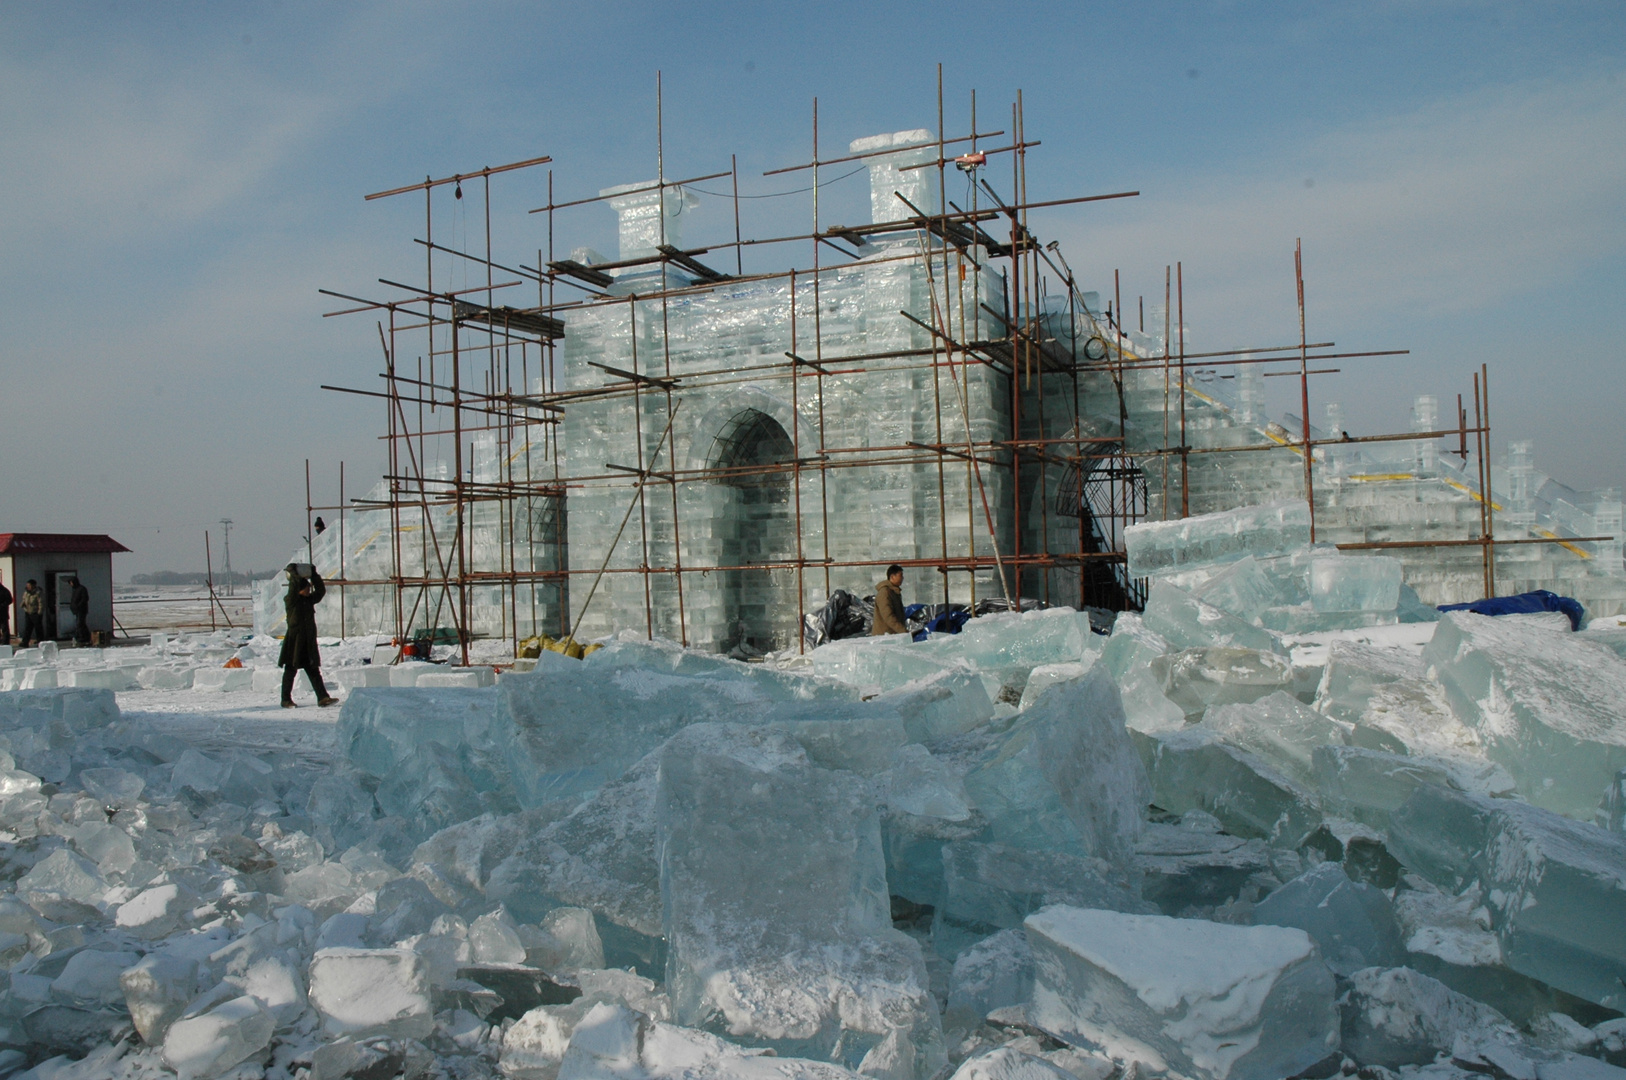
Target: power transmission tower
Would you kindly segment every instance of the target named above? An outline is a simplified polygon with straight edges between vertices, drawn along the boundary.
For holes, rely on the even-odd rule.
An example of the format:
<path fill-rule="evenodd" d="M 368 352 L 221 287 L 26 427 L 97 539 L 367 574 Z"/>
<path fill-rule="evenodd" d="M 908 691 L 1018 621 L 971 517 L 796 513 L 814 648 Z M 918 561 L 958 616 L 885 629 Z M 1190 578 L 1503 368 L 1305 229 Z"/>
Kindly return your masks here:
<path fill-rule="evenodd" d="M 224 532 L 224 571 L 226 596 L 234 596 L 231 572 L 229 537 L 230 528 L 233 523 L 232 519 L 224 518 L 221 522 Z"/>

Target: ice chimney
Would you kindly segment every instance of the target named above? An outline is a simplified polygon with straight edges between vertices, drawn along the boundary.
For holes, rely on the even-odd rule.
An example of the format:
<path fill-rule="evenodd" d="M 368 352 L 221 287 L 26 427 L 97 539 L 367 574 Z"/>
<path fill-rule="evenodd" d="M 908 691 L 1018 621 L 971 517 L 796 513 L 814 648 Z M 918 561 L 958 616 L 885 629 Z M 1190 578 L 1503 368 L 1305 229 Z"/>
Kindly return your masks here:
<path fill-rule="evenodd" d="M 877 224 L 905 220 L 917 215 L 897 195 L 901 194 L 927 214 L 938 212 L 936 169 L 923 168 L 904 171 L 902 167 L 936 161 L 936 136 L 928 129 L 914 129 L 856 139 L 849 144 L 849 152 L 855 155 L 877 154 L 862 160 L 868 165 L 871 188 L 872 222 Z M 897 153 L 875 153 L 896 147 Z"/>
<path fill-rule="evenodd" d="M 647 258 L 656 255 L 661 243 L 681 248 L 683 215 L 698 206 L 698 198 L 677 185 L 667 185 L 663 192 L 655 180 L 606 188 L 599 191 L 619 217 L 619 260 Z"/>

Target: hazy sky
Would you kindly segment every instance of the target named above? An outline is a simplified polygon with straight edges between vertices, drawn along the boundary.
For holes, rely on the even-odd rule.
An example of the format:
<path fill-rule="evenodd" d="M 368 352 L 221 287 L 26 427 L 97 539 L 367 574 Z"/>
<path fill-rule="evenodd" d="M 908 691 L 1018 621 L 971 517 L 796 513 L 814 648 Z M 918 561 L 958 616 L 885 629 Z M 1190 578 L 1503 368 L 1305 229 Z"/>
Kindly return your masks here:
<path fill-rule="evenodd" d="M 1450 409 L 1481 361 L 1491 364 L 1498 450 L 1510 438 L 1534 438 L 1538 467 L 1574 487 L 1626 486 L 1626 295 L 1626 8 L 1617 3 L 1282 3 L 848 4 L 22 3 L 0 2 L 0 407 L 0 531 L 106 531 L 134 549 L 115 570 L 202 569 L 204 529 L 230 516 L 234 566 L 268 568 L 284 563 L 304 532 L 304 460 L 310 457 L 319 497 L 332 500 L 341 458 L 353 494 L 382 471 L 382 408 L 317 386 L 377 384 L 379 345 L 370 317 L 320 318 L 338 305 L 318 288 L 383 297 L 377 278 L 421 279 L 422 198 L 363 202 L 366 192 L 548 153 L 560 200 L 655 175 L 655 71 L 663 71 L 667 176 L 720 172 L 737 153 L 744 194 L 783 192 L 803 181 L 762 171 L 807 160 L 815 95 L 825 155 L 864 134 L 936 125 L 936 63 L 944 63 L 948 132 L 964 132 L 974 89 L 982 128 L 1008 128 L 1010 101 L 1024 91 L 1031 200 L 1139 188 L 1139 199 L 1035 213 L 1037 231 L 1060 239 L 1083 287 L 1160 297 L 1165 264 L 1184 262 L 1189 348 L 1223 348 L 1295 341 L 1292 244 L 1303 237 L 1311 337 L 1361 349 L 1411 348 L 1408 358 L 1355 362 L 1314 384 L 1312 411 L 1340 399 L 1354 433 L 1404 428 L 1413 394 L 1437 393 Z M 492 181 L 498 258 L 531 261 L 544 242 L 545 169 Z M 614 214 L 599 205 L 560 220 L 559 245 L 615 250 Z M 435 213 L 442 242 L 480 244 L 480 203 L 443 192 Z M 748 201 L 746 231 L 809 225 L 806 195 Z M 868 214 L 862 176 L 832 184 L 824 196 L 825 222 Z M 707 199 L 685 242 L 732 234 L 728 203 Z"/>

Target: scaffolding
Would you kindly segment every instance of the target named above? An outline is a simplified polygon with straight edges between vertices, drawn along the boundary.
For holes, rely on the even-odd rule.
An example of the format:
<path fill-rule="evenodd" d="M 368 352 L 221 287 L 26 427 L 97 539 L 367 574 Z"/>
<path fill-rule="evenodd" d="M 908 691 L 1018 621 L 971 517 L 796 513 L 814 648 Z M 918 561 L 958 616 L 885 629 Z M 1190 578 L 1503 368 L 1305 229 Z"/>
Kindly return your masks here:
<path fill-rule="evenodd" d="M 668 180 L 657 75 L 655 181 L 556 202 L 553 169 L 546 170 L 545 244 L 534 260 L 496 258 L 492 243 L 492 177 L 552 165 L 548 156 L 418 182 L 365 197 L 423 196 L 423 284 L 379 280 L 399 295 L 381 300 L 322 290 L 355 305 L 328 315 L 374 315 L 383 359 L 382 388 L 323 387 L 383 404 L 387 471 L 368 496 L 346 499 L 341 463 L 338 504 L 306 504 L 315 562 L 318 512 L 336 513 L 339 628 L 391 632 L 398 642 L 443 628 L 467 658 L 469 640 L 626 628 L 743 655 L 800 644 L 808 607 L 838 586 L 833 577 L 898 564 L 929 582 L 932 600 L 986 610 L 1054 603 L 1131 610 L 1145 602 L 1145 582 L 1129 577 L 1122 536 L 1130 524 L 1228 508 L 1200 486 L 1216 464 L 1270 454 L 1315 514 L 1336 505 L 1318 478 L 1350 444 L 1457 440 L 1474 517 L 1457 534 L 1383 535 L 1331 526 L 1320 532 L 1346 550 L 1465 549 L 1480 560 L 1485 595 L 1494 595 L 1501 545 L 1586 544 L 1610 536 L 1496 536 L 1491 489 L 1488 367 L 1474 377 L 1472 418 L 1459 397 L 1455 424 L 1361 438 L 1311 428 L 1310 378 L 1339 371 L 1322 363 L 1404 354 L 1404 350 L 1334 352 L 1335 343 L 1308 341 L 1301 257 L 1294 252 L 1300 334 L 1287 346 L 1187 353 L 1181 266 L 1170 268 L 1159 350 L 1127 326 L 1116 274 L 1110 305 L 1081 290 L 1059 248 L 1031 232 L 1031 211 L 1136 196 L 1132 191 L 1030 200 L 1023 97 L 1011 104 L 1009 129 L 979 130 L 974 91 L 967 133 L 947 138 L 939 66 L 935 137 L 832 156 L 821 152 L 817 100 L 813 103 L 809 160 L 763 174 L 808 176 L 810 230 L 759 239 L 740 234 L 739 163 L 698 177 Z M 937 533 L 934 549 L 903 558 L 831 542 L 846 520 L 830 504 L 848 470 L 908 470 L 936 493 L 922 520 Z M 692 306 L 746 288 L 771 297 L 788 324 L 753 329 L 787 347 L 747 363 L 699 363 L 704 347 L 675 358 L 672 325 Z M 892 347 L 856 351 L 827 325 L 826 299 L 844 272 L 900 266 L 925 288 L 897 311 Z M 1234 372 L 1299 379 L 1298 430 L 1247 421 L 1219 436 L 1187 427 L 1190 412 L 1220 409 L 1211 389 Z M 650 249 L 614 260 L 555 251 L 556 226 L 565 213 L 608 201 L 655 220 Z M 825 409 L 839 388 L 871 379 L 909 388 L 926 421 L 891 441 L 853 438 Z M 869 223 L 828 225 L 820 216 L 821 169 L 866 164 L 895 170 L 899 188 Z M 794 640 L 754 638 L 699 630 L 696 613 L 746 577 L 795 625 Z M 685 249 L 667 229 L 689 186 L 722 179 L 731 185 L 734 240 Z M 748 406 L 715 419 L 683 461 L 676 451 L 684 404 L 765 385 L 789 403 L 788 420 Z M 482 192 L 483 243 L 456 248 L 437 229 L 435 193 L 467 186 Z M 567 442 L 568 419 L 589 413 L 617 430 L 621 461 L 588 461 Z M 568 380 L 559 350 L 574 327 L 590 324 L 625 347 L 620 364 L 578 358 Z M 711 543 L 689 495 L 698 485 L 739 512 L 746 534 Z M 567 518 L 594 513 L 592 537 L 610 539 L 602 552 L 572 545 Z M 745 251 L 781 259 L 777 270 L 745 273 Z M 484 276 L 484 284 L 453 290 L 450 263 Z M 949 177 L 967 176 L 968 206 L 949 200 Z M 534 286 L 536 304 L 503 303 Z M 641 594 L 642 619 L 627 618 L 632 595 Z M 366 544 L 344 533 L 369 520 Z M 1265 439 L 1236 440 L 1236 430 L 1262 430 Z M 903 194 L 935 193 L 935 209 Z M 1134 420 L 1160 414 L 1161 431 Z M 625 535 L 633 552 L 615 564 Z"/>

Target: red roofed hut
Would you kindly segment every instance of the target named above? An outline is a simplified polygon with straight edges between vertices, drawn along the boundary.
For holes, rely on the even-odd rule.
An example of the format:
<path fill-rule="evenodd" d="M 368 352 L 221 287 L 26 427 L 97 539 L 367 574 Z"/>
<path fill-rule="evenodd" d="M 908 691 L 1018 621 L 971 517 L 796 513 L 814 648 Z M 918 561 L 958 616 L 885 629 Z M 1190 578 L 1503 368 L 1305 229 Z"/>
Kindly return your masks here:
<path fill-rule="evenodd" d="M 20 604 L 24 583 L 33 578 L 45 594 L 45 625 L 48 638 L 67 639 L 75 631 L 75 620 L 69 609 L 69 580 L 76 577 L 87 587 L 90 599 L 87 621 L 90 631 L 111 633 L 114 628 L 112 554 L 130 550 L 105 534 L 0 533 L 0 581 L 14 594 L 10 625 L 15 634 L 21 627 Z"/>

